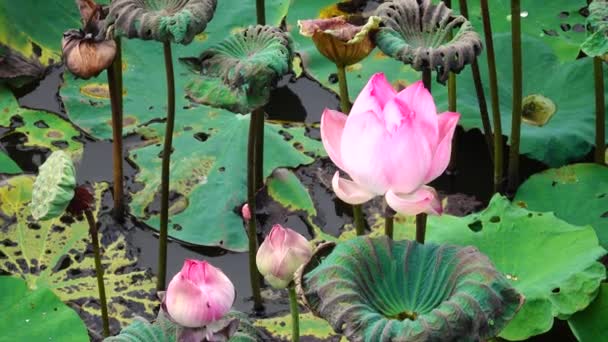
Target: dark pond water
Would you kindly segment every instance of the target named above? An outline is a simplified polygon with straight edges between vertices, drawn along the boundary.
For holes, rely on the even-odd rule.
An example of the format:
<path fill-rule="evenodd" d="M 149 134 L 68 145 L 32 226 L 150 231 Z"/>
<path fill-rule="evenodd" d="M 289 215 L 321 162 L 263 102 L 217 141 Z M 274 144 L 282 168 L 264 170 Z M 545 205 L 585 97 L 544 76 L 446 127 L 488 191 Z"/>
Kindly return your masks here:
<path fill-rule="evenodd" d="M 466 133 L 459 129 L 455 174 L 441 176 L 433 184 L 442 194 L 463 194 L 451 212 L 465 214 L 485 207 L 492 194 L 492 164 L 481 133 L 477 129 Z M 295 79 L 288 77 L 281 81 L 266 109 L 269 119 L 304 121 L 309 123 L 318 122 L 324 107 L 338 109 L 338 98 L 314 81 L 306 78 Z M 234 253 L 215 248 L 195 247 L 170 241 L 168 255 L 168 281 L 181 268 L 184 258 L 206 259 L 224 271 L 237 287 L 236 309 L 245 312 L 251 312 L 252 304 L 250 300 L 247 253 Z M 340 202 L 317 178 L 319 173 L 331 166 L 325 159 L 297 170 L 298 175 L 309 188 L 319 213 L 317 224 L 333 235 L 337 235 L 344 224 L 352 221 L 352 210 Z M 99 218 L 103 230 L 125 231 L 139 259 L 138 266 L 156 273 L 157 259 L 157 233 L 133 217 L 128 217 L 125 223 L 121 224 L 114 221 L 110 213 L 112 204 L 110 192 L 106 192 Z M 84 157 L 77 167 L 78 182 L 112 182 L 112 159 L 111 142 L 94 140 L 83 133 L 80 139 L 85 143 Z M 61 69 L 57 68 L 35 88 L 21 90 L 20 104 L 33 109 L 44 109 L 64 116 L 63 107 L 57 94 L 61 78 Z M 27 148 L 22 146 L 23 137 L 14 136 L 0 142 L 14 160 L 27 172 L 35 173 L 50 151 Z M 266 301 L 266 316 L 289 311 L 285 292 L 266 288 L 264 294 L 274 299 Z M 531 339 L 535 341 L 576 341 L 563 321 L 557 321 L 555 328 L 550 333 Z M 282 223 L 309 237 L 310 233 L 302 218 L 295 216 L 280 217 L 279 222 L 264 222 L 266 228 L 274 223 Z M 522 157 L 522 180 L 534 173 L 546 169 L 545 165 Z M 127 189 L 132 190 L 140 186 L 133 181 L 138 170 L 128 159 L 124 164 Z M 125 149 L 129 149 L 142 139 L 133 134 L 125 139 Z M 318 138 L 318 130 L 312 130 L 311 136 Z"/>

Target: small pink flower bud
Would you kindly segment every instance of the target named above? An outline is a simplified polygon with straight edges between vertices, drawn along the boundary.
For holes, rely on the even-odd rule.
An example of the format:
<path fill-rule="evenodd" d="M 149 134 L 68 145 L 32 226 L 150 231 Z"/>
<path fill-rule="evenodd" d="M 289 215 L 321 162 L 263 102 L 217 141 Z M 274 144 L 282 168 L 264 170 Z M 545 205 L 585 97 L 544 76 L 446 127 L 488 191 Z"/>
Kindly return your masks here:
<path fill-rule="evenodd" d="M 249 206 L 247 203 L 243 205 L 241 210 L 242 216 L 245 221 L 247 221 L 251 220 L 251 213 L 249 207 Z"/>
<path fill-rule="evenodd" d="M 164 304 L 171 319 L 182 326 L 193 328 L 205 326 L 222 318 L 230 309 L 235 299 L 235 288 L 229 278 L 219 269 L 204 261 L 186 259 L 180 272 L 173 277 L 167 289 Z"/>
<path fill-rule="evenodd" d="M 276 224 L 259 248 L 256 258 L 256 262 L 258 269 L 269 284 L 276 288 L 286 288 L 293 279 L 295 271 L 303 264 L 309 260 L 312 255 L 312 246 L 306 238 L 298 233 L 288 228 L 284 228 L 280 225 Z"/>

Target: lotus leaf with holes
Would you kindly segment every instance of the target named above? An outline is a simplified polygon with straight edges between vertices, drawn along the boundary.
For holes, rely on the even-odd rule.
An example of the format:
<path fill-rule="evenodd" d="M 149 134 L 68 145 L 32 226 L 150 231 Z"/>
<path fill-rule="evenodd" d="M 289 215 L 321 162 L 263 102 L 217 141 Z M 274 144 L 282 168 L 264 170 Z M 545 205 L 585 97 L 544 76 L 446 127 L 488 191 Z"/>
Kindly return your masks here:
<path fill-rule="evenodd" d="M 483 340 L 496 336 L 515 314 L 523 303 L 524 299 L 495 268 L 488 258 L 473 247 L 460 247 L 453 245 L 422 244 L 412 241 L 394 241 L 384 236 L 379 238 L 359 237 L 339 244 L 314 268 L 305 265 L 300 270 L 296 280 L 301 294 L 312 311 L 327 320 L 336 332 L 343 333 L 350 341 L 474 341 Z M 320 248 L 320 253 L 326 253 L 326 248 Z"/>
<path fill-rule="evenodd" d="M 437 81 L 443 83 L 447 80 L 449 72 L 459 73 L 464 67 L 474 61 L 477 56 L 481 53 L 482 45 L 479 35 L 474 31 L 472 25 L 464 16 L 456 15 L 442 2 L 436 5 L 429 0 L 420 1 L 416 0 L 395 0 L 385 2 L 377 8 L 376 13 L 382 20 L 384 25 L 376 35 L 376 44 L 384 53 L 407 64 L 411 64 L 413 68 L 419 71 L 428 68 L 437 71 Z M 449 34 L 454 30 L 456 31 L 451 39 Z"/>
<path fill-rule="evenodd" d="M 186 58 L 180 59 L 185 63 L 197 74 L 186 87 L 187 96 L 195 102 L 225 109 L 238 113 L 247 113 L 266 104 L 269 99 L 271 89 L 281 77 L 290 71 L 293 57 L 292 41 L 286 33 L 275 27 L 256 25 L 234 34 L 204 52 L 197 58 Z"/>
<path fill-rule="evenodd" d="M 154 40 L 164 42 L 173 42 L 181 44 L 190 44 L 196 35 L 204 31 L 208 23 L 213 17 L 218 0 L 115 0 L 111 3 L 108 21 L 114 25 L 115 33 L 132 38 L 137 38 L 145 40 Z"/>

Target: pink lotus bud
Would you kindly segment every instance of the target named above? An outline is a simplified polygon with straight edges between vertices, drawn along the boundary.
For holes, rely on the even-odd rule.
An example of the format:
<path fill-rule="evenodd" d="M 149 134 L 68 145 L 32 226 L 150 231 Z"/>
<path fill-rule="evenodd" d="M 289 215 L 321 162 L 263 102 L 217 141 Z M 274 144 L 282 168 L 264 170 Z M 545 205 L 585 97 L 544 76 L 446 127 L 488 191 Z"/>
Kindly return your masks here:
<path fill-rule="evenodd" d="M 222 318 L 230 309 L 235 299 L 235 289 L 229 278 L 219 269 L 204 261 L 186 259 L 181 271 L 173 277 L 167 289 L 164 304 L 171 319 L 182 326 L 193 328 L 205 326 Z"/>
<path fill-rule="evenodd" d="M 251 219 L 251 213 L 248 204 L 244 204 L 242 207 L 241 211 L 243 219 L 246 221 L 252 220 Z"/>
<path fill-rule="evenodd" d="M 451 143 L 460 115 L 453 112 L 446 112 L 438 115 L 433 98 L 421 81 L 414 83 L 397 94 L 382 73 L 376 73 L 370 80 L 358 96 L 349 115 L 333 110 L 325 109 L 321 119 L 321 135 L 323 144 L 330 158 L 350 179 L 342 178 L 338 172 L 334 175 L 332 186 L 337 196 L 345 202 L 352 204 L 361 204 L 377 196 L 385 196 L 388 204 L 396 211 L 408 215 L 413 215 L 424 212 L 432 214 L 441 214 L 441 205 L 434 189 L 425 185 L 441 175 L 448 166 L 451 153 Z"/>
<path fill-rule="evenodd" d="M 256 262 L 258 269 L 269 284 L 276 288 L 286 288 L 293 279 L 295 271 L 303 264 L 309 260 L 312 255 L 312 247 L 307 239 L 298 233 L 288 228 L 284 228 L 280 225 L 276 224 L 259 248 L 256 258 Z"/>

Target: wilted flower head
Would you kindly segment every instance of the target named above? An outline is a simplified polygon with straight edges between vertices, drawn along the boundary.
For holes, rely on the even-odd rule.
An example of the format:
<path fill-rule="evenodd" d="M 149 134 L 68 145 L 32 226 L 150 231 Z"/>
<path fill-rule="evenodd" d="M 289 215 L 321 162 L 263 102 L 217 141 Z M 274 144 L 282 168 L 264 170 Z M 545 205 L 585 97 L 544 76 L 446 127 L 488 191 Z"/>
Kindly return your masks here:
<path fill-rule="evenodd" d="M 74 190 L 76 186 L 75 171 L 74 165 L 69 155 L 62 151 L 55 151 L 51 155 L 39 168 L 39 173 L 33 185 L 32 194 L 32 200 L 30 204 L 31 214 L 35 220 L 45 220 L 58 217 L 62 215 L 70 203 L 74 196 Z"/>
<path fill-rule="evenodd" d="M 276 224 L 259 248 L 256 257 L 256 263 L 259 271 L 264 277 L 269 284 L 276 288 L 286 288 L 293 280 L 295 271 L 311 257 L 312 253 L 312 247 L 307 239 L 298 233 L 288 228 L 284 228 L 280 224 Z"/>
<path fill-rule="evenodd" d="M 447 167 L 450 159 L 452 138 L 460 115 L 449 111 L 438 115 L 433 98 L 420 80 L 397 94 L 381 72 L 373 75 L 355 101 L 349 115 L 326 108 L 321 119 L 321 136 L 323 144 L 331 160 L 343 171 L 348 174 L 351 180 L 340 177 L 339 171 L 335 173 L 332 184 L 337 197 L 350 204 L 361 204 L 376 196 L 385 195 L 387 202 L 395 211 L 409 216 L 424 212 L 434 214 L 440 214 L 442 209 L 435 190 L 425 185 L 442 174 Z"/>
<path fill-rule="evenodd" d="M 172 320 L 184 327 L 195 328 L 203 327 L 221 319 L 230 309 L 235 299 L 235 288 L 229 278 L 219 269 L 204 261 L 186 259 L 180 272 L 175 275 L 169 284 L 166 292 L 163 305 Z"/>
<path fill-rule="evenodd" d="M 298 24 L 300 28 L 300 34 L 311 37 L 320 53 L 336 64 L 344 66 L 355 64 L 363 59 L 374 49 L 375 45 L 371 39 L 371 35 L 378 27 L 380 22 L 380 18 L 375 16 L 370 17 L 365 25 L 361 26 L 354 25 L 348 22 L 344 16 L 325 19 L 299 20 Z"/>
<path fill-rule="evenodd" d="M 66 31 L 63 35 L 62 44 L 63 58 L 66 66 L 70 72 L 79 77 L 86 79 L 96 76 L 111 65 L 115 57 L 117 48 L 116 43 L 112 40 L 106 40 L 105 34 L 100 34 L 103 20 L 107 14 L 107 9 L 97 4 L 92 0 L 77 0 L 83 25 L 83 28 L 79 30 L 73 29 Z"/>

